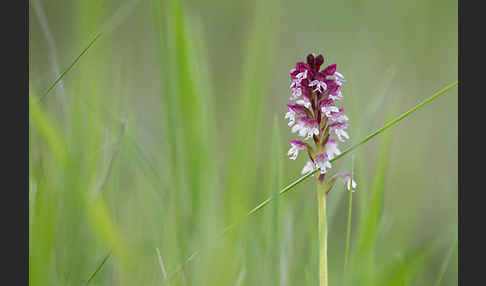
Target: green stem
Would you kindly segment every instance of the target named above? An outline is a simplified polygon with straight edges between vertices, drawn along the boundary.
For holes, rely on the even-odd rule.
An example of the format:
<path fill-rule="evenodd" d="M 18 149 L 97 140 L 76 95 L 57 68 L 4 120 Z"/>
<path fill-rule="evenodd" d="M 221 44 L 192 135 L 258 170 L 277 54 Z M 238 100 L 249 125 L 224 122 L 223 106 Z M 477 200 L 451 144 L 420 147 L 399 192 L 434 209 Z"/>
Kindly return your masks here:
<path fill-rule="evenodd" d="M 318 226 L 319 248 L 319 286 L 328 286 L 327 250 L 327 228 L 326 205 L 326 194 L 329 189 L 329 185 L 325 184 L 317 179 L 317 190 L 318 212 Z"/>

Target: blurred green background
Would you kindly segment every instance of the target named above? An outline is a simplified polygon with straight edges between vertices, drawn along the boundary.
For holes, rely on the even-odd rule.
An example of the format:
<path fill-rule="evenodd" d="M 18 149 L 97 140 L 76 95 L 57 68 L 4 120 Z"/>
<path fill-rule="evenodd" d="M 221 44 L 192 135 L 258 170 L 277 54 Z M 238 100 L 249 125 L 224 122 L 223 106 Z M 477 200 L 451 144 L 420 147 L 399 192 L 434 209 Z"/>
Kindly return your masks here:
<path fill-rule="evenodd" d="M 343 105 L 350 119 L 348 147 L 393 118 L 457 79 L 457 2 L 448 0 L 372 1 L 198 1 L 158 0 L 94 1 L 30 0 L 30 17 L 29 224 L 29 277 L 31 285 L 318 285 L 317 244 L 317 207 L 314 180 L 309 179 L 224 235 L 218 234 L 256 205 L 301 175 L 305 155 L 292 162 L 286 155 L 292 137 L 284 117 L 289 96 L 289 70 L 311 52 L 323 54 L 327 62 L 336 64 L 346 79 Z M 350 264 L 346 276 L 343 272 L 348 194 L 340 182 L 328 198 L 329 236 L 329 285 L 457 285 L 457 119 L 457 89 L 452 89 L 390 130 L 359 148 L 354 154 L 358 189 L 353 195 Z M 101 36 L 42 102 L 37 100 L 99 32 Z M 331 174 L 350 169 L 351 155 L 334 162 Z M 196 251 L 200 252 L 189 261 L 185 260 Z"/>

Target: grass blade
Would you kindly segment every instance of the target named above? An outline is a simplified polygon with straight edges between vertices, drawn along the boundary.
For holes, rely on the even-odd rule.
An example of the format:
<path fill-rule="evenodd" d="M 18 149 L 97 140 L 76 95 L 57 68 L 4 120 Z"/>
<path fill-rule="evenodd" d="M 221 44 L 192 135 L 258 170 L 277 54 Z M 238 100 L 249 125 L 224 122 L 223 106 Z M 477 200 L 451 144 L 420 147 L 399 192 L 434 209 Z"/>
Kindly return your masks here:
<path fill-rule="evenodd" d="M 106 172 L 106 174 L 100 184 L 96 192 L 95 197 L 98 197 L 101 193 L 109 179 L 111 172 L 113 168 L 114 162 L 118 153 L 120 149 L 120 146 L 122 142 L 123 136 L 125 132 L 126 122 L 126 118 L 124 118 L 121 123 L 120 132 L 120 134 L 118 140 L 116 144 Z"/>
<path fill-rule="evenodd" d="M 392 138 L 391 133 L 387 133 L 381 139 L 376 170 L 371 190 L 371 196 L 370 201 L 364 204 L 366 216 L 360 222 L 360 231 L 358 246 L 358 256 L 357 260 L 362 261 L 367 261 L 362 266 L 358 266 L 359 268 L 363 267 L 366 271 L 367 276 L 365 276 L 367 280 L 362 280 L 369 284 L 363 283 L 366 285 L 373 285 L 374 279 L 375 251 L 379 244 L 378 240 L 381 229 L 380 228 L 380 222 L 382 217 L 384 206 L 385 180 L 387 176 L 388 167 Z"/>
<path fill-rule="evenodd" d="M 160 268 L 161 268 L 162 273 L 164 280 L 167 280 L 167 274 L 162 258 L 159 248 L 156 248 L 156 252 Z M 170 286 L 170 282 L 168 280 L 168 285 Z"/>
<path fill-rule="evenodd" d="M 102 261 L 98 266 L 96 270 L 92 273 L 87 281 L 86 285 L 88 285 L 96 275 L 103 267 L 106 262 L 110 257 L 111 255 L 111 250 L 104 258 Z"/>
<path fill-rule="evenodd" d="M 271 185 L 272 195 L 275 199 L 272 209 L 271 226 L 272 224 L 272 237 L 271 235 L 273 250 L 272 248 L 271 263 L 270 281 L 275 285 L 281 285 L 279 272 L 280 266 L 280 248 L 281 243 L 280 236 L 280 227 L 281 208 L 279 200 L 279 194 L 278 189 L 281 185 L 283 164 L 282 159 L 282 154 L 283 154 L 281 141 L 280 130 L 278 123 L 279 119 L 274 116 L 272 141 L 271 164 Z"/>
<path fill-rule="evenodd" d="M 330 161 L 333 162 L 346 155 L 363 144 L 367 142 L 387 129 L 393 126 L 403 119 L 410 115 L 421 107 L 425 105 L 444 93 L 451 88 L 458 85 L 458 81 L 457 81 L 444 88 L 433 95 L 427 99 L 418 104 L 412 108 L 395 119 L 389 122 L 384 126 L 376 131 L 369 135 L 360 142 L 352 146 Z"/>
<path fill-rule="evenodd" d="M 373 277 L 372 285 L 387 285 L 393 286 L 414 285 L 412 282 L 415 277 L 424 269 L 434 249 L 429 245 L 410 250 L 403 255 L 398 261 L 394 260 L 385 264 L 386 266 L 380 271 L 380 275 Z"/>
<path fill-rule="evenodd" d="M 98 33 L 73 61 L 58 77 L 49 87 L 45 92 L 40 98 L 41 101 L 45 99 L 46 97 L 51 91 L 61 80 L 73 67 L 79 60 L 98 39 L 101 35 L 101 33 Z"/>
<path fill-rule="evenodd" d="M 438 286 L 439 286 L 446 271 L 450 260 L 451 260 L 452 255 L 457 248 L 458 246 L 458 241 L 457 234 L 454 234 L 455 237 L 444 260 L 442 265 L 437 279 L 435 284 L 433 285 Z"/>

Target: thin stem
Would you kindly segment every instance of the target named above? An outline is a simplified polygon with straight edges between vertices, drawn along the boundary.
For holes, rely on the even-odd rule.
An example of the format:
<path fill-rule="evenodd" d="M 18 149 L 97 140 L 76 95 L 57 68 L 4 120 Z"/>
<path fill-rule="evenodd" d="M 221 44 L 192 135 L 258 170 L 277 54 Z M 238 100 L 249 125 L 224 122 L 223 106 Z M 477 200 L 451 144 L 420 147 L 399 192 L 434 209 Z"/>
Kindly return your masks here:
<path fill-rule="evenodd" d="M 104 258 L 95 271 L 91 274 L 86 283 L 87 286 L 91 281 L 102 268 L 106 262 L 110 257 L 111 255 L 111 251 L 109 251 L 107 255 Z"/>
<path fill-rule="evenodd" d="M 325 184 L 317 179 L 317 190 L 318 212 L 318 227 L 319 249 L 319 286 L 328 286 L 328 279 L 327 256 L 327 227 L 326 204 L 326 194 L 330 185 Z"/>

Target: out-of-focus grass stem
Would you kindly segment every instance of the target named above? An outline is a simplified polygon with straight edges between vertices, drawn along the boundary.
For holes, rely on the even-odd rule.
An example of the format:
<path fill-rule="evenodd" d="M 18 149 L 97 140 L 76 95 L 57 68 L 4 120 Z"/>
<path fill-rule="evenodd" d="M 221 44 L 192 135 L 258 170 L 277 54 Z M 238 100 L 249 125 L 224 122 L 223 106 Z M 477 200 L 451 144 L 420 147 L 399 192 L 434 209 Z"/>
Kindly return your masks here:
<path fill-rule="evenodd" d="M 458 244 L 457 234 L 454 234 L 455 237 L 449 249 L 441 267 L 438 277 L 434 286 L 439 286 L 441 282 L 449 264 L 450 258 L 451 260 L 452 255 L 457 248 Z"/>
<path fill-rule="evenodd" d="M 352 197 L 353 191 L 349 190 L 348 210 L 347 227 L 346 236 L 345 255 L 343 273 L 343 285 L 346 285 L 347 269 L 348 265 L 349 253 L 350 239 L 352 215 Z M 354 178 L 354 156 L 352 156 L 352 163 L 350 175 L 351 187 L 352 189 L 352 182 Z"/>

